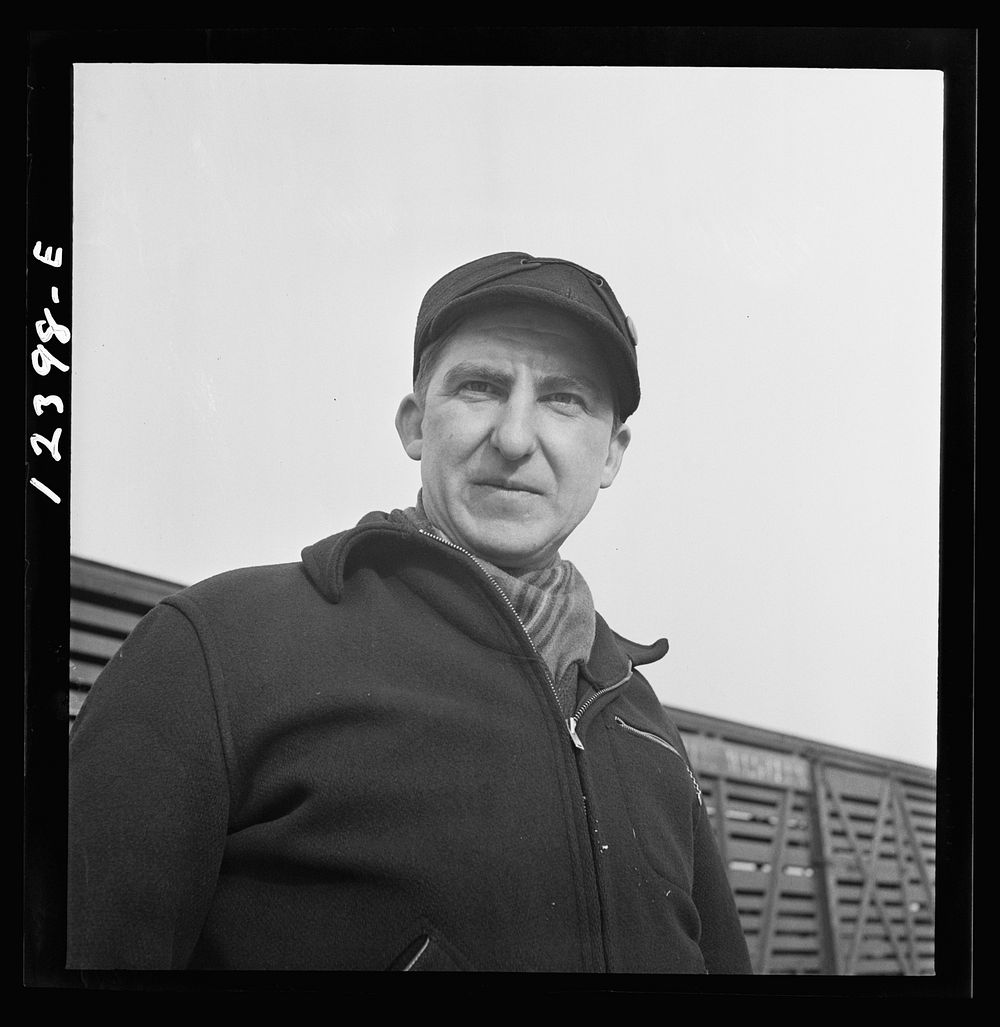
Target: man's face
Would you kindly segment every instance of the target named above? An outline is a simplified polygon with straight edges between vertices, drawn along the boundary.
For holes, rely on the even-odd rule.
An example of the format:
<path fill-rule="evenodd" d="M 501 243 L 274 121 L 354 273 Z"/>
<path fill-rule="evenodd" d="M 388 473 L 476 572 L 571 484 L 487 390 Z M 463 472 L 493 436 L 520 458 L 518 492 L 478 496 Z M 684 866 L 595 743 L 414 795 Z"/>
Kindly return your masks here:
<path fill-rule="evenodd" d="M 442 347 L 422 401 L 412 394 L 402 401 L 396 422 L 407 453 L 421 463 L 423 505 L 430 519 L 455 543 L 496 565 L 510 569 L 540 568 L 551 562 L 562 543 L 589 512 L 599 489 L 613 482 L 631 434 L 625 425 L 615 427 L 612 394 L 598 345 L 578 322 L 557 311 L 528 304 L 501 307 L 476 314 L 463 321 Z"/>

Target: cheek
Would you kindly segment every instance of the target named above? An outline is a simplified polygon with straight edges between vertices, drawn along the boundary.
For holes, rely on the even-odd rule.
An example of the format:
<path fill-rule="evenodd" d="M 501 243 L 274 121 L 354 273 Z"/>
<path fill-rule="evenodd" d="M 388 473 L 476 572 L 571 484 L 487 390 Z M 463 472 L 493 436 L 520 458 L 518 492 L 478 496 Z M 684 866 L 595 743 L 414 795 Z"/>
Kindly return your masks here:
<path fill-rule="evenodd" d="M 607 446 L 602 437 L 584 440 L 569 448 L 560 455 L 560 465 L 563 470 L 563 480 L 576 493 L 588 493 L 599 489 L 604 469 Z"/>
<path fill-rule="evenodd" d="M 423 460 L 431 465 L 442 478 L 457 469 L 475 447 L 475 442 L 469 430 L 449 419 L 438 418 L 425 422 L 423 445 Z"/>
<path fill-rule="evenodd" d="M 460 461 L 467 458 L 478 449 L 489 435 L 489 430 L 483 419 L 472 416 L 458 417 L 442 417 L 432 418 L 425 422 L 425 438 L 430 438 L 432 446 L 451 461 Z"/>

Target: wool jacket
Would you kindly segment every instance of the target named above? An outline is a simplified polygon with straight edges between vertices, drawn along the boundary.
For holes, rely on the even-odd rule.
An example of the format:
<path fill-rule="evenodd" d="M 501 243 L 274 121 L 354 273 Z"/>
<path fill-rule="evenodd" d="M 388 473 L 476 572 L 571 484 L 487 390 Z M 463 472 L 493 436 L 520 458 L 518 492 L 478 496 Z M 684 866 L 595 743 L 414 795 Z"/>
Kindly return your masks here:
<path fill-rule="evenodd" d="M 379 513 L 304 550 L 301 563 L 237 570 L 208 579 L 164 600 L 141 621 L 94 685 L 71 733 L 67 966 L 82 969 L 432 969 L 702 973 L 751 973 L 735 905 L 683 742 L 636 666 L 662 657 L 666 641 L 643 647 L 615 635 L 600 617 L 578 709 L 568 721 L 559 710 L 548 671 L 502 592 L 467 553 L 395 517 Z"/>

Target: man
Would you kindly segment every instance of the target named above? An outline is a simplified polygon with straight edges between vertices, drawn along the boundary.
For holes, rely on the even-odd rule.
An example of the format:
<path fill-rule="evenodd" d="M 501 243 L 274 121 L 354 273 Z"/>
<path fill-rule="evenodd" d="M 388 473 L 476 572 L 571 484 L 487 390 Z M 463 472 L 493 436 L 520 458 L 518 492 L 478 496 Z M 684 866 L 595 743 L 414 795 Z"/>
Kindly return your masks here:
<path fill-rule="evenodd" d="M 396 423 L 405 452 L 421 464 L 422 490 L 414 507 L 366 516 L 356 527 L 305 548 L 301 563 L 239 570 L 212 578 L 163 601 L 138 625 L 89 695 L 72 734 L 68 966 L 92 969 L 437 969 L 706 973 L 751 972 L 744 939 L 699 789 L 681 740 L 637 666 L 663 657 L 667 641 L 641 646 L 614 634 L 600 617 L 581 574 L 558 554 L 562 544 L 617 475 L 631 434 L 626 420 L 640 401 L 633 326 L 604 279 L 569 261 L 503 252 L 471 262 L 446 275 L 426 294 L 416 325 L 413 392 L 400 403 Z"/>

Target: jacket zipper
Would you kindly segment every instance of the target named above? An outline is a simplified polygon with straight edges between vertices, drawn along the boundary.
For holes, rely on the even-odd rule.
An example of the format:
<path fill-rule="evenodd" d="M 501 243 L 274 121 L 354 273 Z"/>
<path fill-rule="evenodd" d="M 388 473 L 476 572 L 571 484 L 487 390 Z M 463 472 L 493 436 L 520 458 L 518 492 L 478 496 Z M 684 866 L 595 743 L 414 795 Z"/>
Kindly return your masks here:
<path fill-rule="evenodd" d="M 690 766 L 678 749 L 656 734 L 634 727 L 615 715 L 615 722 L 627 732 L 651 741 L 670 751 L 681 760 L 696 791 L 699 805 L 703 805 L 702 793 L 698 782 Z"/>
<path fill-rule="evenodd" d="M 511 612 L 540 664 L 558 708 L 559 698 L 555 683 L 546 663 L 542 657 L 516 609 L 506 593 L 472 553 L 449 540 L 420 528 L 420 533 L 425 536 L 462 553 L 475 563 Z M 587 708 L 599 697 L 625 684 L 632 675 L 633 665 L 629 659 L 626 675 L 619 681 L 598 691 L 584 702 L 574 715 L 564 721 L 574 746 L 583 751 L 584 747 L 577 733 L 576 728 L 580 718 Z"/>
<path fill-rule="evenodd" d="M 516 609 L 511 601 L 502 588 L 486 570 L 477 558 L 467 550 L 449 540 L 433 534 L 423 529 L 419 529 L 421 534 L 462 553 L 475 563 L 500 597 L 513 615 L 523 634 L 541 665 L 550 689 L 558 704 L 558 695 L 555 684 L 544 660 L 540 654 Z"/>
<path fill-rule="evenodd" d="M 552 675 L 512 602 L 503 589 L 488 572 L 473 554 L 449 540 L 420 528 L 420 533 L 465 555 L 476 565 L 493 587 L 513 616 L 541 667 L 556 704 L 556 708 L 561 710 L 558 693 Z M 583 746 L 575 730 L 580 716 L 589 705 L 602 695 L 623 685 L 632 676 L 632 663 L 629 659 L 628 672 L 619 682 L 602 689 L 586 700 L 577 711 L 576 715 L 564 721 L 574 745 L 582 750 Z M 587 811 L 587 799 L 583 784 L 582 778 L 579 778 L 584 814 L 589 825 L 590 815 Z M 600 916 L 601 920 L 600 936 L 602 952 L 605 944 L 604 912 L 601 908 Z M 595 861 L 592 866 L 599 897 L 600 893 L 599 872 Z M 580 775 L 579 761 L 575 761 L 577 765 L 577 774 Z"/>
<path fill-rule="evenodd" d="M 600 697 L 622 686 L 631 678 L 633 671 L 633 664 L 629 658 L 626 675 L 620 680 L 599 690 L 587 698 L 574 715 L 568 718 L 566 722 L 572 741 L 578 749 L 583 750 L 584 746 L 576 731 L 580 719 L 588 707 Z"/>

